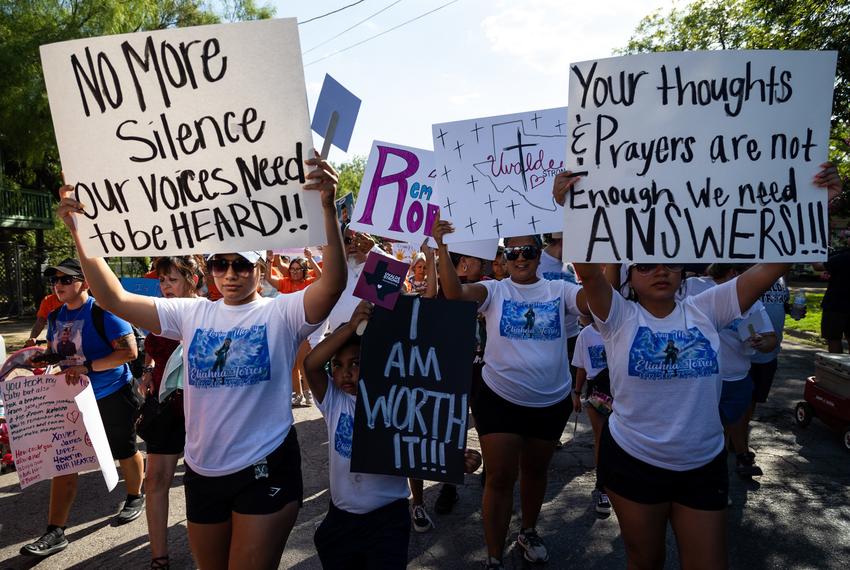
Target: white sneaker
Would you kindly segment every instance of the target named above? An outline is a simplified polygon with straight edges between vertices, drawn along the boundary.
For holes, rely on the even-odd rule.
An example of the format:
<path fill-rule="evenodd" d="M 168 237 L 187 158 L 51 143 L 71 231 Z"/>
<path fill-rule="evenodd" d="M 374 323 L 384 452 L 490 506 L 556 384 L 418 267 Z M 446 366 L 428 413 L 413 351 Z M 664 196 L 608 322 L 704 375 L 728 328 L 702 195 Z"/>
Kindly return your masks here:
<path fill-rule="evenodd" d="M 307 390 L 304 394 L 304 399 L 306 407 L 307 406 L 312 406 L 314 402 L 313 401 L 313 397 L 311 392 Z"/>
<path fill-rule="evenodd" d="M 543 563 L 548 561 L 549 557 L 548 551 L 542 540 L 537 533 L 535 529 L 528 529 L 519 533 L 517 537 L 516 543 L 523 551 L 523 556 L 528 562 L 535 563 Z"/>
<path fill-rule="evenodd" d="M 596 495 L 596 502 L 595 509 L 598 514 L 605 517 L 610 516 L 611 512 L 611 505 L 610 501 L 608 497 L 604 492 L 598 491 Z"/>
<path fill-rule="evenodd" d="M 292 405 L 296 407 L 298 407 L 302 405 L 303 400 L 303 396 L 302 394 L 298 394 L 293 392 L 292 397 Z"/>
<path fill-rule="evenodd" d="M 430 531 L 435 526 L 423 505 L 413 505 L 411 508 L 411 517 L 413 528 L 416 532 L 423 533 Z"/>

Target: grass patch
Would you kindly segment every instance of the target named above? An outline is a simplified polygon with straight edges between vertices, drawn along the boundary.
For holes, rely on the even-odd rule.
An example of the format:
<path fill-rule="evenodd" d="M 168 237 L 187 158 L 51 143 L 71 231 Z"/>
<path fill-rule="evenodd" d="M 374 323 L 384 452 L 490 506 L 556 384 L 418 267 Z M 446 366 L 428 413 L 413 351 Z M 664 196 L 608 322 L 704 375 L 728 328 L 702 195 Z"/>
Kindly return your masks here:
<path fill-rule="evenodd" d="M 822 311 L 821 304 L 824 294 L 822 293 L 807 293 L 807 316 L 797 322 L 788 315 L 786 315 L 785 325 L 786 329 L 809 332 L 820 335 L 820 328 Z"/>

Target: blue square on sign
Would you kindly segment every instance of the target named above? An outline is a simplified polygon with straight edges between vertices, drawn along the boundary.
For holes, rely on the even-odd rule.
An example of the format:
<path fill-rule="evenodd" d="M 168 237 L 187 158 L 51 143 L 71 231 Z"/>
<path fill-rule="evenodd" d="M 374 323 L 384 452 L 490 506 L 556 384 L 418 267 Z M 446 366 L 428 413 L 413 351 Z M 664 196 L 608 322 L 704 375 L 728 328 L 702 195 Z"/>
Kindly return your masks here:
<path fill-rule="evenodd" d="M 332 114 L 335 110 L 339 116 L 332 144 L 343 151 L 347 152 L 360 106 L 361 100 L 349 91 L 329 75 L 326 74 L 314 114 L 311 127 L 313 131 L 324 137 Z"/>

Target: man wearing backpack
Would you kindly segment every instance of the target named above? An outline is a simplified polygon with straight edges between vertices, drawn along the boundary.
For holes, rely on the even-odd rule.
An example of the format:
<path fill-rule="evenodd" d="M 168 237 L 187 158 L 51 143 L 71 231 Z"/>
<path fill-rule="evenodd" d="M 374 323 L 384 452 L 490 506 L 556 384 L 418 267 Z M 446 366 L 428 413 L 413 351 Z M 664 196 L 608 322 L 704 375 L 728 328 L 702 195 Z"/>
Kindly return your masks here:
<path fill-rule="evenodd" d="M 144 497 L 141 491 L 143 476 L 143 457 L 137 450 L 134 416 L 138 403 L 132 389 L 132 376 L 128 364 L 136 359 L 138 352 L 136 340 L 130 324 L 97 307 L 90 295 L 79 262 L 75 259 L 66 259 L 59 264 L 48 268 L 43 272 L 63 305 L 48 315 L 48 352 L 58 353 L 64 358 L 58 363 L 69 382 L 77 382 L 83 374 L 91 381 L 113 457 L 118 460 L 127 488 L 127 498 L 115 521 L 120 524 L 132 521 L 141 515 L 144 505 Z M 47 556 L 65 549 L 68 544 L 64 531 L 76 493 L 78 477 L 76 473 L 52 478 L 47 531 L 39 539 L 21 548 L 22 555 Z M 63 350 L 58 350 L 60 342 Z"/>

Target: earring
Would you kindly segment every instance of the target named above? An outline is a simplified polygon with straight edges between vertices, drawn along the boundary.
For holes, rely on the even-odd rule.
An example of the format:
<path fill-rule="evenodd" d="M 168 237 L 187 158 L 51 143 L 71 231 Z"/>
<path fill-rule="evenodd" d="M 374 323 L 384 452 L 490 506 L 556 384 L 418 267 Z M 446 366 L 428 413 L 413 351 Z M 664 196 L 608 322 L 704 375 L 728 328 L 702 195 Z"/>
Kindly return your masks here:
<path fill-rule="evenodd" d="M 468 269 L 468 266 L 465 262 L 462 267 L 462 269 L 465 273 Z"/>

